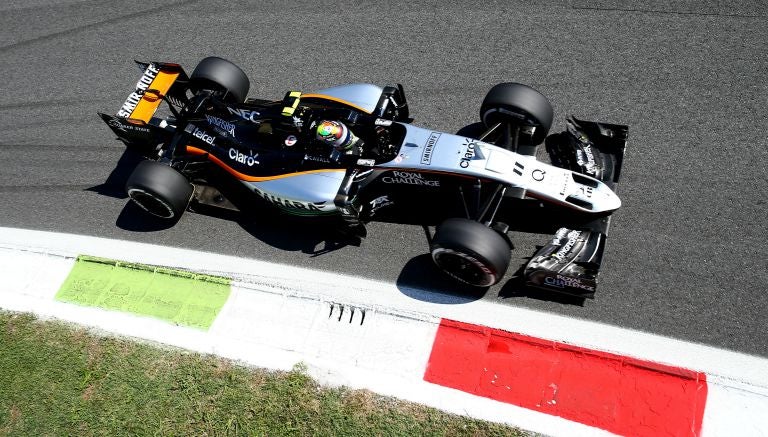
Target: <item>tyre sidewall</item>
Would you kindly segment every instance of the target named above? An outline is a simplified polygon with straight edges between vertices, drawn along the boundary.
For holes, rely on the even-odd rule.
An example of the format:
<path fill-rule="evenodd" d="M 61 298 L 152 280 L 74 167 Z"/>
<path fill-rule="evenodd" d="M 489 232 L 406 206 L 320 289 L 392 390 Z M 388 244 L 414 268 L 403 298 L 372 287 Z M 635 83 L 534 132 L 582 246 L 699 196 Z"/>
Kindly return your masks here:
<path fill-rule="evenodd" d="M 193 187 L 181 173 L 166 165 L 152 161 L 141 161 L 129 178 L 126 184 L 126 191 L 129 196 L 136 204 L 149 213 L 165 219 L 178 219 L 186 209 L 193 191 Z M 167 209 L 167 214 L 162 211 Z"/>
<path fill-rule="evenodd" d="M 504 112 L 509 111 L 522 115 L 539 125 L 536 130 L 533 137 L 533 145 L 538 145 L 545 139 L 551 127 L 553 119 L 553 109 L 551 104 L 544 95 L 529 86 L 517 83 L 499 83 L 488 92 L 481 106 L 480 117 L 485 126 L 489 127 L 498 122 L 518 123 L 524 125 L 530 124 Z"/>
<path fill-rule="evenodd" d="M 434 262 L 448 274 L 461 281 L 480 287 L 493 285 L 503 277 L 508 267 L 511 258 L 510 247 L 507 241 L 495 231 L 477 222 L 468 219 L 454 218 L 443 222 L 437 229 L 431 245 L 431 254 Z M 440 258 L 446 255 L 460 257 L 485 273 L 485 278 L 479 283 L 471 283 L 457 276 L 442 265 Z"/>
<path fill-rule="evenodd" d="M 200 89 L 207 89 L 212 88 L 227 91 L 228 100 L 230 100 L 234 103 L 241 103 L 245 101 L 250 87 L 250 82 L 246 74 L 238 66 L 231 62 L 222 58 L 216 57 L 207 57 L 200 62 L 190 76 L 190 80 Z"/>

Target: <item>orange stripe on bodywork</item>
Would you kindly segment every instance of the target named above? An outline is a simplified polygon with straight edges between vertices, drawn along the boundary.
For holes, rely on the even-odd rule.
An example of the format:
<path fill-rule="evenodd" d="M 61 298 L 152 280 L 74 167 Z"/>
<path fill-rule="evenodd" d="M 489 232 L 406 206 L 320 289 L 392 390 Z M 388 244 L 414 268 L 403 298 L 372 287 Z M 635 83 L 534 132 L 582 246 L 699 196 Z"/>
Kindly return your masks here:
<path fill-rule="evenodd" d="M 196 155 L 206 155 L 208 159 L 209 159 L 240 180 L 251 182 L 261 182 L 274 180 L 301 175 L 316 173 L 339 172 L 346 171 L 343 169 L 321 169 L 304 171 L 271 176 L 260 177 L 247 175 L 239 172 L 228 165 L 223 161 L 217 157 L 202 149 L 197 148 L 193 146 L 187 145 L 186 148 L 187 152 Z"/>
<path fill-rule="evenodd" d="M 336 97 L 320 94 L 302 94 L 301 98 L 304 99 L 310 98 L 323 99 L 332 101 L 346 105 L 368 114 L 371 114 L 371 112 L 357 105 L 342 99 Z"/>
<path fill-rule="evenodd" d="M 141 120 L 148 123 L 162 101 L 162 98 L 156 98 L 154 93 L 145 93 L 129 117 L 132 119 Z M 161 70 L 156 76 L 147 89 L 158 92 L 162 97 L 166 94 L 179 75 L 179 72 L 169 72 Z"/>
<path fill-rule="evenodd" d="M 305 174 L 329 172 L 335 172 L 346 171 L 343 169 L 323 169 L 303 171 L 272 176 L 259 177 L 247 175 L 239 172 L 231 167 L 219 158 L 202 149 L 187 144 L 186 149 L 187 153 L 198 155 L 207 155 L 207 158 L 214 162 L 231 174 L 240 180 L 252 182 L 260 182 L 273 180 Z M 373 167 L 373 169 L 379 170 L 412 172 L 448 175 L 463 178 L 489 180 L 489 179 L 449 172 L 445 171 L 427 170 L 417 169 L 405 167 L 401 168 L 389 167 Z"/>

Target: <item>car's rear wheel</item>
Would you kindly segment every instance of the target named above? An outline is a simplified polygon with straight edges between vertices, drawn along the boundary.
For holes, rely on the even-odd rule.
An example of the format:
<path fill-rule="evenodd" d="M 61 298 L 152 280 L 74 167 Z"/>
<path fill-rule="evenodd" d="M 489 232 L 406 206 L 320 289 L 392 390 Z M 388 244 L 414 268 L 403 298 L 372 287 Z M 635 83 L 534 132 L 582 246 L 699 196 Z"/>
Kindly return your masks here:
<path fill-rule="evenodd" d="M 210 90 L 222 93 L 224 100 L 234 103 L 240 103 L 244 102 L 248 94 L 250 82 L 246 74 L 235 64 L 227 60 L 217 57 L 206 57 L 196 67 L 190 76 L 190 78 L 193 88 L 200 90 Z"/>
<path fill-rule="evenodd" d="M 183 175 L 169 166 L 153 161 L 141 161 L 128 179 L 126 185 L 127 194 L 135 203 L 150 214 L 166 219 L 178 219 L 186 209 L 193 192 L 193 187 Z"/>
<path fill-rule="evenodd" d="M 481 106 L 480 114 L 482 122 L 488 128 L 500 122 L 518 126 L 523 128 L 528 127 L 536 127 L 532 136 L 520 136 L 521 144 L 530 145 L 538 145 L 545 139 L 551 127 L 553 118 L 553 107 L 545 96 L 529 86 L 517 83 L 500 83 L 493 87 L 487 94 Z"/>
<path fill-rule="evenodd" d="M 436 265 L 449 275 L 462 282 L 479 287 L 486 287 L 497 283 L 504 275 L 508 267 L 511 256 L 509 242 L 496 231 L 480 223 L 465 218 L 452 218 L 446 220 L 437 227 L 435 235 L 431 243 L 431 255 Z"/>

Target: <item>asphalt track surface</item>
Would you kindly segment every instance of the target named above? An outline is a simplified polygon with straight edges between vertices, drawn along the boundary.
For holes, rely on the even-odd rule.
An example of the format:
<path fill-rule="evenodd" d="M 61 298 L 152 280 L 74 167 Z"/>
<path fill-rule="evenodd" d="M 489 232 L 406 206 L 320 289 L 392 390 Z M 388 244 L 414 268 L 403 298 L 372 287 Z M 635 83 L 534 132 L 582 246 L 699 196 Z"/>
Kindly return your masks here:
<path fill-rule="evenodd" d="M 762 2 L 710 1 L 492 1 L 290 2 L 180 1 L 149 2 L 6 0 L 0 8 L 0 225 L 92 235 L 217 252 L 369 277 L 408 286 L 424 286 L 448 292 L 413 295 L 449 305 L 480 298 L 636 329 L 767 357 L 768 262 L 766 109 L 768 105 L 768 7 Z M 614 215 L 597 298 L 583 303 L 537 293 L 520 293 L 504 282 L 482 293 L 466 294 L 441 278 L 430 264 L 421 226 L 373 222 L 362 245 L 337 246 L 323 238 L 326 233 L 263 220 L 232 221 L 201 214 L 187 214 L 173 227 L 146 220 L 121 196 L 121 173 L 113 172 L 124 151 L 95 112 L 116 112 L 140 74 L 131 59 L 179 62 L 190 71 L 202 57 L 219 55 L 238 63 L 251 76 L 251 96 L 280 99 L 287 90 L 311 90 L 347 82 L 404 83 L 416 124 L 450 132 L 475 122 L 483 94 L 498 81 L 529 83 L 547 95 L 556 109 L 555 131 L 562 130 L 565 116 L 630 125 L 630 140 L 620 193 L 625 206 Z M 548 236 L 512 232 L 516 247 L 508 278 Z"/>

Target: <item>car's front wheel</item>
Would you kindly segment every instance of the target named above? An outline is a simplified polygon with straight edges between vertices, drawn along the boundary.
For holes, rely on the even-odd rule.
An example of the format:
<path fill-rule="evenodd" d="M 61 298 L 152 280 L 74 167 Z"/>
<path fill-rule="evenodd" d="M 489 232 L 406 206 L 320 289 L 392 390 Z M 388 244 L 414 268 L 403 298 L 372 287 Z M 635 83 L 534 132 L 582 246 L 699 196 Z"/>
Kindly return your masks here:
<path fill-rule="evenodd" d="M 478 222 L 462 218 L 452 218 L 446 220 L 437 227 L 435 235 L 431 243 L 431 256 L 436 265 L 447 274 L 462 282 L 479 287 L 487 287 L 499 282 L 507 270 L 511 257 L 510 246 L 507 240 L 496 231 Z"/>
<path fill-rule="evenodd" d="M 158 217 L 166 219 L 178 219 L 186 209 L 192 196 L 194 188 L 189 182 L 186 177 L 171 167 L 154 161 L 141 161 L 128 179 L 126 185 L 126 191 L 128 195 L 136 204 L 149 213 Z"/>
<path fill-rule="evenodd" d="M 553 109 L 547 98 L 541 93 L 529 86 L 517 83 L 500 83 L 493 87 L 487 94 L 481 106 L 480 115 L 483 123 L 488 129 L 497 123 L 501 123 L 528 129 L 533 131 L 532 135 L 520 136 L 520 145 L 526 145 L 535 146 L 544 141 L 551 127 L 553 119 Z"/>

